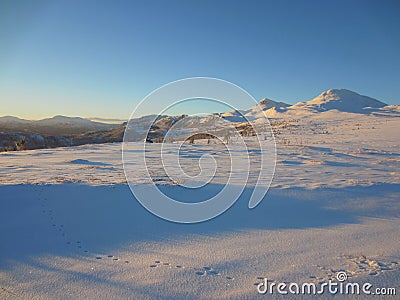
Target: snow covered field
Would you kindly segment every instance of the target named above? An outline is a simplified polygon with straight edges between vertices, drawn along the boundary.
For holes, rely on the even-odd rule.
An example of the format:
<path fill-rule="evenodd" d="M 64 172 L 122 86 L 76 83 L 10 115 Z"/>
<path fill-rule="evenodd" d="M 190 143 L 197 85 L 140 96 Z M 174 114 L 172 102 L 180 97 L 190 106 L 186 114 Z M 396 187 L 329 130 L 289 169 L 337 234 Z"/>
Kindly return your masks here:
<path fill-rule="evenodd" d="M 400 118 L 396 116 L 376 116 L 332 111 L 328 111 L 302 118 L 289 116 L 276 128 L 277 162 L 275 176 L 266 198 L 252 211 L 246 207 L 253 183 L 251 179 L 239 201 L 221 216 L 203 223 L 186 225 L 164 221 L 145 210 L 133 197 L 125 181 L 121 158 L 121 144 L 114 144 L 2 153 L 0 158 L 0 299 L 7 299 L 198 299 L 249 299 L 271 297 L 258 295 L 256 285 L 265 277 L 276 282 L 323 282 L 335 277 L 337 271 L 344 270 L 352 282 L 369 282 L 378 287 L 396 287 L 399 294 L 400 264 Z M 204 195 L 188 195 L 186 190 L 175 185 L 154 165 L 150 167 L 162 189 L 187 201 L 201 201 Z M 187 145 L 186 153 L 223 155 L 224 150 L 216 145 Z M 197 155 L 182 160 L 183 168 L 197 167 Z M 148 154 L 157 156 L 159 144 L 149 145 Z M 216 178 L 212 188 L 218 190 L 224 179 L 223 175 Z M 137 185 L 142 183 L 143 174 L 137 174 Z M 257 157 L 257 149 L 250 149 L 251 155 Z"/>

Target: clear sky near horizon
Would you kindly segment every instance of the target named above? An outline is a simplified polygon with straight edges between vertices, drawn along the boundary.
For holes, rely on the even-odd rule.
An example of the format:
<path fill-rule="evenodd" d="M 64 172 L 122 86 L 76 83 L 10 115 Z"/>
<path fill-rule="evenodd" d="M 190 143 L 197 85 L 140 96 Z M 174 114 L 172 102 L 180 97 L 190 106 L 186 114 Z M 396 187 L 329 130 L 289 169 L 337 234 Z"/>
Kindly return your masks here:
<path fill-rule="evenodd" d="M 105 1 L 20 1 L 2 0 L 0 4 L 0 115 L 10 115 L 34 119 L 58 115 L 113 118 L 127 118 L 140 100 L 153 90 L 166 83 L 187 77 L 206 76 L 228 80 L 242 87 L 257 99 L 265 97 L 290 103 L 309 100 L 329 88 L 346 88 L 391 104 L 400 103 L 400 1 L 253 1 L 193 0 Z"/>

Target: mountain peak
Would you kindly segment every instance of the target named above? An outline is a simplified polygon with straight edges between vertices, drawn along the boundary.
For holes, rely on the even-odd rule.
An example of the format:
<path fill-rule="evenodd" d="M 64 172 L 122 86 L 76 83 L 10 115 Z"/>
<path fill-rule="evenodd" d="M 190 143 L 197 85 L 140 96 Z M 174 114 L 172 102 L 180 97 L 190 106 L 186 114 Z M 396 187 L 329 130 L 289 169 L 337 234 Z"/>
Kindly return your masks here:
<path fill-rule="evenodd" d="M 0 117 L 0 122 L 23 122 L 26 120 L 17 117 L 11 116 L 2 116 L 4 117 Z"/>
<path fill-rule="evenodd" d="M 281 108 L 290 106 L 289 105 L 283 102 L 279 102 L 274 100 L 272 100 L 268 98 L 262 98 L 259 103 L 262 107 L 263 110 L 268 109 L 275 107 Z"/>
<path fill-rule="evenodd" d="M 330 89 L 320 94 L 322 95 L 329 96 L 327 95 L 343 97 L 356 96 L 363 96 L 353 91 L 346 89 Z"/>
<path fill-rule="evenodd" d="M 277 102 L 275 101 L 274 101 L 268 98 L 264 98 L 260 100 L 259 103 L 262 104 L 267 104 L 269 102 Z"/>

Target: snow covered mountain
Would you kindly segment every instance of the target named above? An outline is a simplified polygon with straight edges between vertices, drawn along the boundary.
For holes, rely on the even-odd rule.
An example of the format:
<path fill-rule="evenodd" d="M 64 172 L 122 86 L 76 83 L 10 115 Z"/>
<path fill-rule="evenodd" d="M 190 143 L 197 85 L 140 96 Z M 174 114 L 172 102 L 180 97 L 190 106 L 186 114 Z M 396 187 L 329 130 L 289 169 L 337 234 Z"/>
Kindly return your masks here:
<path fill-rule="evenodd" d="M 281 102 L 275 101 L 267 98 L 263 98 L 259 103 L 257 109 L 257 105 L 252 106 L 245 114 L 246 118 L 251 119 L 257 119 L 262 117 L 264 116 L 260 114 L 263 114 L 267 116 L 272 111 L 276 111 L 281 112 L 286 110 L 290 105 L 283 102 Z M 260 112 L 260 107 L 261 109 L 262 112 Z"/>
<path fill-rule="evenodd" d="M 306 102 L 300 102 L 290 107 L 290 109 L 299 110 L 308 110 L 312 112 L 322 112 L 330 110 L 337 110 L 342 112 L 359 113 L 363 114 L 371 112 L 367 109 L 378 109 L 387 106 L 387 104 L 373 98 L 361 95 L 355 92 L 345 89 L 330 89 L 311 100 Z"/>
<path fill-rule="evenodd" d="M 271 100 L 267 98 L 262 99 L 258 104 L 246 110 L 233 110 L 222 114 L 222 117 L 233 122 L 245 122 L 246 120 L 254 120 L 260 118 L 264 115 L 270 118 L 282 118 L 286 116 L 295 116 L 299 117 L 334 110 L 340 112 L 364 114 L 383 114 L 389 108 L 391 113 L 396 110 L 395 106 L 388 106 L 385 103 L 370 97 L 364 96 L 352 91 L 345 89 L 331 89 L 322 93 L 315 98 L 305 102 L 301 102 L 291 105 L 282 102 Z"/>
<path fill-rule="evenodd" d="M 278 111 L 283 111 L 290 106 L 289 104 L 282 102 L 275 101 L 267 98 L 263 98 L 258 104 L 253 105 L 250 109 L 244 110 L 234 110 L 221 114 L 222 117 L 227 120 L 233 122 L 243 122 L 247 120 L 253 120 L 258 118 L 265 117 L 261 114 L 267 115 L 267 110 L 274 109 Z"/>

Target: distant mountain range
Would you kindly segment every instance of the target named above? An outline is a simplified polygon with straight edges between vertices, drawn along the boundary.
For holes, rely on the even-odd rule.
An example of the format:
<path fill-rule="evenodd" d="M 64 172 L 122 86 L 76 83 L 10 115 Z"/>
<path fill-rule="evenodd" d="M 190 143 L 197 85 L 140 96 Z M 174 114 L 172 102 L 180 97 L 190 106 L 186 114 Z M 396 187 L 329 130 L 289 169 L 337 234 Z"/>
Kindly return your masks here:
<path fill-rule="evenodd" d="M 333 111 L 362 114 L 380 114 L 391 113 L 399 111 L 399 106 L 395 105 L 389 106 L 385 103 L 376 99 L 370 97 L 364 96 L 352 91 L 344 89 L 331 89 L 306 102 L 299 102 L 293 105 L 281 102 L 271 100 L 266 98 L 261 100 L 259 104 L 259 109 L 255 106 L 247 110 L 237 111 L 232 111 L 222 114 L 225 119 L 236 122 L 244 121 L 246 119 L 253 120 L 260 117 L 260 107 L 264 115 L 270 118 L 281 118 L 289 116 L 305 116 L 323 112 Z"/>
<path fill-rule="evenodd" d="M 123 124 L 109 124 L 97 122 L 77 117 L 56 116 L 51 118 L 35 121 L 22 119 L 10 116 L 0 117 L 0 151 L 10 151 L 32 149 L 49 148 L 71 146 L 93 143 L 98 143 L 117 142 L 122 140 L 123 134 L 125 128 Z"/>
<path fill-rule="evenodd" d="M 93 121 L 78 117 L 54 116 L 56 117 L 40 120 L 26 120 L 10 116 L 6 116 L 4 117 L 0 117 L 0 132 L 23 132 L 50 135 L 68 135 L 81 134 L 90 131 L 110 129 L 117 127 L 117 124 L 110 124 Z"/>
<path fill-rule="evenodd" d="M 0 117 L 0 151 L 6 151 L 80 145 L 92 143 L 118 142 L 122 141 L 126 124 L 117 119 L 86 118 L 60 116 L 36 121 L 26 120 L 10 116 Z M 299 102 L 293 105 L 265 98 L 247 110 L 236 110 L 216 114 L 224 119 L 239 124 L 266 116 L 270 118 L 305 117 L 330 111 L 334 111 L 346 113 L 366 114 L 390 116 L 400 116 L 400 106 L 396 105 L 389 106 L 383 102 L 345 89 L 331 89 L 306 102 Z M 145 138 L 161 139 L 176 122 L 183 119 L 182 123 L 188 128 L 193 128 L 213 122 L 211 117 L 166 116 L 156 116 L 152 115 L 130 120 L 128 125 L 135 129 L 135 140 L 139 141 Z M 153 118 L 157 117 L 156 121 L 152 124 L 150 133 L 144 132 Z"/>

